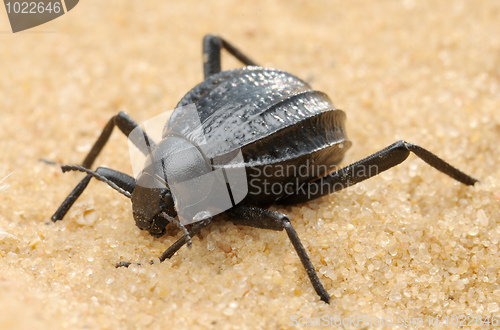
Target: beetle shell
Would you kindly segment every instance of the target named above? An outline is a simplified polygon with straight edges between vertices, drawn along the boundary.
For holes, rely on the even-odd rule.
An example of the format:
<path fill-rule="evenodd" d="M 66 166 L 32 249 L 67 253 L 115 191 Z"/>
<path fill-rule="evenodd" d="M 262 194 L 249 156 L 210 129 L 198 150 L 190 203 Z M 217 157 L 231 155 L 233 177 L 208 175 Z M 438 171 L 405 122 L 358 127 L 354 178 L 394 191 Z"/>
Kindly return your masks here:
<path fill-rule="evenodd" d="M 195 103 L 207 144 L 204 155 L 213 161 L 214 169 L 227 163 L 228 156 L 241 149 L 244 161 L 240 166 L 245 166 L 248 185 L 248 194 L 240 204 L 265 206 L 280 200 L 297 189 L 302 184 L 318 178 L 333 170 L 335 165 L 340 162 L 351 143 L 346 137 L 344 124 L 345 120 L 345 113 L 335 108 L 327 95 L 321 92 L 312 90 L 306 82 L 284 71 L 253 66 L 218 73 L 209 77 L 186 94 L 176 108 Z M 175 110 L 164 129 L 163 137 L 169 135 L 174 127 L 176 131 L 197 143 L 194 124 L 183 117 L 182 108 Z"/>

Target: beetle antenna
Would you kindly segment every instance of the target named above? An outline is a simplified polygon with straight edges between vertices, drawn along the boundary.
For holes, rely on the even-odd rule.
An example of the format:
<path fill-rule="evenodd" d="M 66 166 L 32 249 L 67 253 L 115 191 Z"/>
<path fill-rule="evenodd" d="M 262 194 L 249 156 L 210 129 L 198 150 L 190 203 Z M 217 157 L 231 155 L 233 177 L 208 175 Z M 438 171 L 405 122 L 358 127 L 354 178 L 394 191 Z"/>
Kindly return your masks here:
<path fill-rule="evenodd" d="M 184 234 L 187 240 L 187 244 L 188 248 L 191 248 L 192 244 L 191 236 L 185 226 L 176 219 L 173 217 L 169 216 L 166 212 L 163 212 L 159 214 L 163 215 L 162 216 L 171 222 L 173 222 Z"/>
<path fill-rule="evenodd" d="M 62 172 L 64 173 L 70 171 L 77 171 L 84 172 L 90 175 L 96 179 L 105 183 L 109 185 L 109 186 L 125 196 L 129 198 L 131 198 L 131 194 L 127 191 L 121 188 L 116 184 L 108 179 L 102 176 L 96 172 L 79 165 L 61 165 Z"/>

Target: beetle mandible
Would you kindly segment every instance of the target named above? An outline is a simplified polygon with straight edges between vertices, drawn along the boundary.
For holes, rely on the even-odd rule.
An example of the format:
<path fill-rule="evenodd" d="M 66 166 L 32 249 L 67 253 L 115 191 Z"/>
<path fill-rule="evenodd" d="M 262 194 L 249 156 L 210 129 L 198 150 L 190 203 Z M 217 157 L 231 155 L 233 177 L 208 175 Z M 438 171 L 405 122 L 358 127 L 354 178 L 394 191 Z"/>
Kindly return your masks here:
<path fill-rule="evenodd" d="M 207 227 L 215 218 L 208 212 L 199 212 L 197 222 L 187 228 L 176 219 L 178 210 L 165 176 L 167 164 L 173 164 L 175 172 L 190 178 L 215 170 L 218 165 L 213 160 L 229 154 L 237 147 L 241 149 L 248 181 L 253 180 L 244 199 L 226 211 L 227 219 L 237 224 L 278 231 L 285 230 L 302 263 L 313 286 L 322 301 L 329 303 L 330 297 L 320 281 L 311 262 L 288 217 L 282 213 L 266 209 L 270 204 L 289 204 L 309 201 L 356 184 L 403 162 L 411 152 L 436 169 L 466 185 L 473 185 L 479 181 L 462 172 L 422 147 L 403 141 L 399 141 L 359 161 L 340 169 L 334 169 L 352 143 L 346 137 L 344 126 L 345 112 L 335 108 L 327 95 L 313 89 L 304 81 L 286 72 L 259 66 L 227 41 L 215 35 L 208 35 L 203 38 L 204 80 L 185 95 L 176 108 L 194 103 L 208 142 L 224 142 L 225 147 L 202 150 L 187 138 L 170 133 L 169 128 L 183 123 L 174 114 L 166 125 L 161 142 L 155 144 L 135 121 L 122 112 L 111 118 L 81 165 L 62 165 L 62 171 L 82 171 L 88 174 L 68 196 L 51 218 L 54 222 L 62 219 L 93 177 L 105 183 L 131 199 L 134 218 L 138 227 L 156 237 L 164 235 L 168 224 L 173 223 L 185 233 L 159 257 L 161 262 L 169 258 L 203 228 Z M 140 150 L 146 155 L 155 155 L 136 179 L 124 173 L 102 167 L 92 171 L 92 165 L 108 140 L 115 125 L 130 139 L 131 131 L 137 130 L 149 141 L 147 150 Z M 245 65 L 245 67 L 221 72 L 221 52 L 223 48 Z M 308 169 L 304 175 L 277 173 L 284 168 L 304 166 Z M 282 184 L 286 189 L 262 192 L 264 184 Z M 191 150 L 178 159 L 178 151 L 184 148 Z M 116 267 L 130 265 L 122 261 Z M 365 171 L 374 167 L 377 171 Z M 190 127 L 181 127 L 189 131 Z"/>

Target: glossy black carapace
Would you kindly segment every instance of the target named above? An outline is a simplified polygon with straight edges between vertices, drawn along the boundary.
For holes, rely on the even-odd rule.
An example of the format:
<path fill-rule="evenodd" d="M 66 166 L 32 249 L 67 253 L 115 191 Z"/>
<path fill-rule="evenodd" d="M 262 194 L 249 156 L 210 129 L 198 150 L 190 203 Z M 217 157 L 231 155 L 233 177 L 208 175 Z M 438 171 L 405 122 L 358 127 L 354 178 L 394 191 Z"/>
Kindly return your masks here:
<path fill-rule="evenodd" d="M 244 159 L 236 165 L 245 169 L 248 185 L 247 195 L 226 211 L 226 219 L 238 224 L 279 231 L 286 231 L 317 293 L 328 304 L 331 298 L 322 285 L 304 248 L 286 215 L 265 208 L 274 203 L 287 204 L 309 201 L 348 187 L 380 173 L 404 161 L 411 152 L 438 170 L 467 185 L 473 185 L 477 180 L 465 174 L 425 149 L 404 141 L 399 141 L 376 153 L 341 169 L 336 167 L 352 143 L 346 137 L 344 126 L 345 113 L 335 108 L 326 94 L 314 90 L 304 81 L 286 72 L 260 67 L 228 42 L 215 35 L 208 35 L 203 40 L 204 72 L 205 80 L 196 86 L 183 97 L 165 127 L 161 141 L 152 141 L 136 122 L 122 112 L 113 117 L 108 123 L 81 166 L 62 165 L 63 171 L 77 170 L 88 174 L 69 195 L 52 217 L 53 221 L 61 220 L 86 187 L 92 177 L 102 181 L 131 199 L 134 218 L 138 227 L 157 237 L 165 235 L 167 225 L 171 222 L 183 231 L 184 235 L 161 255 L 160 262 L 170 257 L 215 218 L 209 211 L 198 212 L 192 224 L 186 228 L 178 219 L 179 196 L 174 196 L 169 182 L 195 179 L 218 169 L 230 170 L 223 160 L 239 149 Z M 111 169 L 100 167 L 93 172 L 90 168 L 109 138 L 115 125 L 148 157 L 149 163 L 136 178 Z M 189 135 L 198 127 L 183 119 L 182 107 L 194 103 L 208 145 L 201 149 Z M 247 66 L 242 68 L 221 72 L 221 52 L 223 48 Z M 138 131 L 148 141 L 147 146 L 131 138 L 131 131 Z M 122 262 L 116 266 L 126 266 L 130 263 Z"/>

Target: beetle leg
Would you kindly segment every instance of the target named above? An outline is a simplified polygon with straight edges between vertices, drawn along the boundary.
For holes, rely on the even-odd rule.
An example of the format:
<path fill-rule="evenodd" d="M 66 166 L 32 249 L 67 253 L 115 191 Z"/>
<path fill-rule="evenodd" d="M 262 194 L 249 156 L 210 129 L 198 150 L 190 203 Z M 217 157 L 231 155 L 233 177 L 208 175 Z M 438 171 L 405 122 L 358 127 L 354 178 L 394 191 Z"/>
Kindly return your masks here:
<path fill-rule="evenodd" d="M 174 224 L 175 226 L 183 232 L 187 242 L 188 248 L 191 248 L 192 244 L 191 236 L 190 236 L 189 232 L 183 224 L 178 220 L 174 217 L 169 216 L 166 212 L 162 212 L 161 215 L 162 216 L 170 222 Z"/>
<path fill-rule="evenodd" d="M 169 247 L 160 257 L 160 263 L 167 259 L 171 258 L 181 247 L 187 243 L 189 239 L 188 235 L 184 235 Z M 190 238 L 192 237 L 202 230 L 202 229 L 206 227 L 212 222 L 213 218 L 210 217 L 205 219 L 194 224 L 191 228 L 188 233 Z"/>
<path fill-rule="evenodd" d="M 479 181 L 464 173 L 427 150 L 417 145 L 403 141 L 399 141 L 359 161 L 343 168 L 315 181 L 305 184 L 298 189 L 295 194 L 285 197 L 282 202 L 284 204 L 290 204 L 303 202 L 315 199 L 323 196 L 343 189 L 377 175 L 403 162 L 409 155 L 412 152 L 427 163 L 436 169 L 462 183 L 468 185 L 473 185 Z"/>
<path fill-rule="evenodd" d="M 133 138 L 140 136 L 142 140 L 138 141 L 131 140 L 139 149 L 143 153 L 147 156 L 150 152 L 150 150 L 154 149 L 155 145 L 154 141 L 146 134 L 139 125 L 124 112 L 121 112 L 112 117 L 104 128 L 101 134 L 88 154 L 82 164 L 85 168 L 90 168 L 99 154 L 102 150 L 107 142 L 115 126 L 117 126 L 128 138 L 132 130 L 136 129 L 140 130 L 143 134 L 134 135 Z M 144 139 L 147 144 L 147 150 L 144 150 Z"/>
<path fill-rule="evenodd" d="M 312 284 L 316 292 L 324 302 L 329 303 L 330 301 L 330 296 L 324 288 L 320 281 L 303 245 L 300 240 L 290 221 L 286 215 L 278 212 L 262 208 L 242 206 L 237 206 L 227 211 L 228 214 L 233 217 L 231 221 L 237 224 L 245 225 L 258 228 L 269 229 L 278 231 L 285 230 L 301 261 Z"/>
<path fill-rule="evenodd" d="M 192 237 L 210 224 L 213 218 L 210 217 L 198 222 L 192 226 L 188 233 L 188 235 L 184 235 L 178 240 L 169 247 L 159 258 L 160 262 L 162 262 L 166 259 L 170 258 L 184 245 L 189 241 L 188 236 Z M 115 268 L 124 267 L 129 267 L 132 263 L 124 261 L 115 264 Z M 154 264 L 151 261 L 150 264 Z M 136 264 L 139 265 L 141 264 Z"/>
<path fill-rule="evenodd" d="M 224 48 L 232 55 L 241 62 L 246 65 L 256 66 L 257 64 L 250 59 L 240 51 L 232 45 L 225 40 L 215 35 L 211 34 L 205 36 L 203 40 L 203 59 L 204 77 L 205 79 L 214 74 L 221 72 L 221 49 Z"/>
<path fill-rule="evenodd" d="M 108 168 L 100 167 L 94 172 L 83 167 L 62 165 L 63 172 L 70 170 L 86 170 L 88 173 L 86 177 L 81 181 L 67 197 L 60 206 L 51 218 L 53 222 L 64 219 L 63 218 L 77 199 L 83 192 L 89 183 L 91 178 L 94 177 L 106 183 L 116 190 L 120 189 L 130 194 L 132 193 L 135 187 L 135 179 L 124 173 L 114 170 Z"/>

